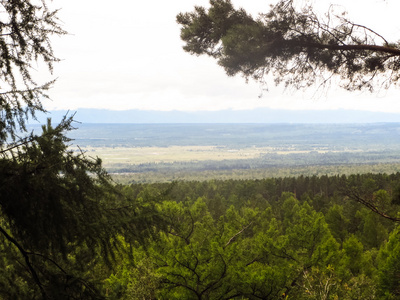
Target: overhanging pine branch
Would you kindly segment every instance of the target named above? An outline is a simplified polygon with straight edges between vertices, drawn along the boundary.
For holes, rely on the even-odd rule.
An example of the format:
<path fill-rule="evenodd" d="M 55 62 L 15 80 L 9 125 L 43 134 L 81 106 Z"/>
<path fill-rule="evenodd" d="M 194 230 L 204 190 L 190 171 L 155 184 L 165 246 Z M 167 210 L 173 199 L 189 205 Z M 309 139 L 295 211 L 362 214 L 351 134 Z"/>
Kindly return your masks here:
<path fill-rule="evenodd" d="M 352 45 L 334 45 L 314 43 L 300 43 L 299 45 L 303 47 L 311 48 L 324 49 L 332 50 L 345 51 L 371 51 L 379 53 L 384 53 L 391 54 L 395 56 L 400 56 L 400 49 L 392 47 L 387 46 L 371 45 L 366 44 Z"/>

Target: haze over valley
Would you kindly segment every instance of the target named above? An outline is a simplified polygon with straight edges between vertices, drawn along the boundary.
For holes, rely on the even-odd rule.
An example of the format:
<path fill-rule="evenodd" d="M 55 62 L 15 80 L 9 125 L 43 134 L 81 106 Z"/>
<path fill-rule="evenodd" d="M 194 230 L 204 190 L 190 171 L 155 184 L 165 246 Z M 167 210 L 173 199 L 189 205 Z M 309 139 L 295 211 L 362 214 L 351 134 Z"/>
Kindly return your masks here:
<path fill-rule="evenodd" d="M 73 139 L 72 146 L 78 151 L 85 150 L 87 156 L 101 158 L 106 169 L 120 179 L 138 182 L 220 178 L 256 178 L 301 175 L 315 175 L 368 172 L 397 172 L 400 167 L 400 123 L 302 124 L 278 123 L 274 124 L 224 123 L 172 123 L 156 124 L 102 123 L 74 123 L 78 130 L 70 131 L 68 136 Z M 39 130 L 39 125 L 31 125 L 32 129 Z"/>
<path fill-rule="evenodd" d="M 364 123 L 387 122 L 400 122 L 400 112 L 382 112 L 362 110 L 347 110 L 343 109 L 333 110 L 299 110 L 281 109 L 261 108 L 246 110 L 186 111 L 170 110 L 172 111 L 150 110 L 120 110 L 98 109 L 87 109 L 83 108 L 76 111 L 61 110 L 51 111 L 48 114 L 38 113 L 37 116 L 40 123 L 46 123 L 46 118 L 52 118 L 53 122 L 58 122 L 65 115 L 75 113 L 75 119 L 80 122 L 84 123 L 193 123 Z M 31 121 L 32 125 L 38 122 Z"/>

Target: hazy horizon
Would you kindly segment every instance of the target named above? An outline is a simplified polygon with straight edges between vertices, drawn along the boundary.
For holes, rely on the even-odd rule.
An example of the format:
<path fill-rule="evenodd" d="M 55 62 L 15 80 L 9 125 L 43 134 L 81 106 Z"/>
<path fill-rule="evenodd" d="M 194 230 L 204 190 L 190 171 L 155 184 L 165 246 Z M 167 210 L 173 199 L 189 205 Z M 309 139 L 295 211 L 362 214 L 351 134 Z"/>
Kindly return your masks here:
<path fill-rule="evenodd" d="M 157 123 L 225 123 L 298 123 L 365 123 L 400 122 L 400 113 L 391 113 L 341 109 L 335 110 L 291 110 L 264 108 L 259 108 L 248 110 L 233 110 L 229 109 L 214 111 L 182 111 L 174 110 L 170 111 L 152 110 L 141 110 L 135 109 L 120 111 L 104 109 L 90 109 L 84 108 L 76 111 L 61 110 L 51 111 L 46 114 L 41 113 L 36 116 L 40 124 L 46 123 L 47 118 L 51 118 L 55 124 L 60 121 L 64 115 L 68 114 L 70 115 L 75 114 L 74 119 L 79 122 L 86 123 L 136 123 L 140 124 Z M 38 122 L 31 120 L 29 124 L 37 124 Z"/>

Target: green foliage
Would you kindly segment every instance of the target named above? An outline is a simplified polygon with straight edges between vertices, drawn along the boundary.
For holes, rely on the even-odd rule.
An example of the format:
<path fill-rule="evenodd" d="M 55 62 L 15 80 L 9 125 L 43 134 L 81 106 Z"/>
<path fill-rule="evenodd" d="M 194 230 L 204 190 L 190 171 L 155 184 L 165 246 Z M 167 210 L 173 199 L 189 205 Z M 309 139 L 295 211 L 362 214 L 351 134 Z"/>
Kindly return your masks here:
<path fill-rule="evenodd" d="M 139 184 L 125 187 L 128 194 L 135 195 L 155 194 L 168 190 L 164 200 L 156 208 L 167 222 L 166 227 L 148 240 L 146 248 L 135 246 L 131 249 L 132 258 L 116 259 L 120 270 L 107 280 L 110 299 L 127 298 L 138 299 L 142 294 L 151 299 L 278 299 L 282 297 L 289 299 L 378 299 L 396 295 L 396 233 L 393 229 L 393 224 L 366 209 L 359 203 L 349 200 L 346 195 L 340 195 L 338 188 L 345 183 L 360 187 L 373 185 L 373 189 L 364 191 L 374 199 L 381 197 L 392 211 L 398 208 L 387 199 L 391 186 L 397 182 L 399 174 L 384 175 L 365 174 L 353 176 L 281 178 L 248 181 L 225 180 L 179 182 L 171 184 Z M 300 198 L 295 195 L 293 191 L 304 191 Z M 389 232 L 390 236 L 389 242 L 385 241 Z"/>
<path fill-rule="evenodd" d="M 365 245 L 369 248 L 379 248 L 382 243 L 388 238 L 388 234 L 387 230 L 384 225 L 380 221 L 379 216 L 371 212 L 366 209 L 363 209 L 358 212 L 357 216 L 361 219 L 360 226 L 359 237 L 363 240 Z"/>
<path fill-rule="evenodd" d="M 363 248 L 363 244 L 353 235 L 343 242 L 343 249 L 342 266 L 346 271 L 350 273 L 349 277 L 356 276 L 361 272 L 364 263 L 363 258 L 364 249 Z"/>
<path fill-rule="evenodd" d="M 155 266 L 152 260 L 148 257 L 144 248 L 139 246 L 136 249 L 131 247 L 121 238 L 121 242 L 127 251 L 120 253 L 115 262 L 117 263 L 112 274 L 106 279 L 103 288 L 108 299 L 135 299 L 139 300 L 144 299 L 156 299 L 156 293 L 159 287 L 159 275 L 156 273 Z"/>
<path fill-rule="evenodd" d="M 344 207 L 339 205 L 335 204 L 334 205 L 330 207 L 328 211 L 325 215 L 325 219 L 333 236 L 335 237 L 338 242 L 343 242 L 347 236 L 348 234 L 349 222 L 350 220 L 344 215 L 343 211 Z"/>
<path fill-rule="evenodd" d="M 400 253 L 399 230 L 397 227 L 391 234 L 388 242 L 385 246 L 381 248 L 379 255 L 379 272 L 378 291 L 380 296 L 382 296 L 382 299 L 398 299 L 400 295 Z"/>
<path fill-rule="evenodd" d="M 323 85 L 326 81 L 325 74 L 331 74 L 340 79 L 343 87 L 350 90 L 365 89 L 373 90 L 376 74 L 385 74 L 383 83 L 385 87 L 398 80 L 400 48 L 398 44 L 389 44 L 384 38 L 369 28 L 354 23 L 345 18 L 345 14 L 339 16 L 328 12 L 325 18 L 319 18 L 313 10 L 312 3 L 303 2 L 301 10 L 297 8 L 293 0 L 281 0 L 256 19 L 247 14 L 243 9 L 235 9 L 230 0 L 211 0 L 209 10 L 197 6 L 192 13 L 182 13 L 177 16 L 177 21 L 181 26 L 181 39 L 185 42 L 184 49 L 193 55 L 205 54 L 217 59 L 219 65 L 223 66 L 228 75 L 242 74 L 247 78 L 252 77 L 261 81 L 269 73 L 274 74 L 276 82 L 297 88 L 306 88 L 319 81 Z"/>
<path fill-rule="evenodd" d="M 87 158 L 83 153 L 75 153 L 67 148 L 68 141 L 63 132 L 71 129 L 72 118 L 63 120 L 57 127 L 52 127 L 50 123 L 43 127 L 43 133 L 38 136 L 32 135 L 23 142 L 3 151 L 0 161 L 1 227 L 0 225 L 2 251 L 7 254 L 2 266 L 16 279 L 8 283 L 8 289 L 0 290 L 0 295 L 6 296 L 9 291 L 15 291 L 17 298 L 23 299 L 29 295 L 33 299 L 44 298 L 44 299 L 76 297 L 92 299 L 99 297 L 94 278 L 88 271 L 93 269 L 99 260 L 109 262 L 118 248 L 117 234 L 127 234 L 127 229 L 133 229 L 123 221 L 131 215 L 131 210 L 115 209 L 125 202 L 118 196 L 99 160 Z"/>
<path fill-rule="evenodd" d="M 0 65 L 0 78 L 2 91 L 0 98 L 1 113 L 0 118 L 0 145 L 5 142 L 7 135 L 16 138 L 15 130 L 19 128 L 25 129 L 25 120 L 29 115 L 34 116 L 37 111 L 45 111 L 40 100 L 47 96 L 46 92 L 54 81 L 40 85 L 36 84 L 31 72 L 35 70 L 35 62 L 44 62 L 52 72 L 53 63 L 59 60 L 54 55 L 50 41 L 52 35 L 62 35 L 66 33 L 58 24 L 57 11 L 50 10 L 44 1 L 9 0 L 1 2 L 0 10 L 2 14 L 2 20 L 0 30 L 0 46 L 1 50 Z"/>
<path fill-rule="evenodd" d="M 73 242 L 80 244 L 90 236 L 95 240 L 100 236 L 94 225 L 100 217 L 96 214 L 102 210 L 100 202 L 96 200 L 107 195 L 107 175 L 101 167 L 101 161 L 85 158 L 83 153 L 76 154 L 67 149 L 67 140 L 63 132 L 69 129 L 71 120 L 66 120 L 55 128 L 50 125 L 44 126 L 42 136 L 32 136 L 30 141 L 20 147 L 14 148 L 11 153 L 3 153 L 3 158 L 0 162 L 1 185 L 0 192 L 4 198 L 1 204 L 2 212 L 15 236 L 22 240 L 25 246 L 33 250 L 46 250 L 45 254 L 59 252 L 65 255 L 67 244 Z M 58 222 L 62 220 L 69 223 Z"/>
<path fill-rule="evenodd" d="M 70 140 L 64 135 L 72 128 L 72 118 L 65 118 L 54 128 L 49 121 L 40 134 L 27 134 L 25 125 L 28 118 L 35 117 L 36 111 L 44 111 L 41 100 L 47 97 L 46 91 L 53 82 L 38 85 L 31 75 L 34 65 L 45 64 L 52 72 L 53 63 L 57 61 L 50 42 L 51 36 L 66 34 L 58 24 L 57 11 L 50 10 L 45 1 L 31 1 L 12 0 L 0 2 L 1 17 L 0 36 L 0 78 L 2 91 L 0 98 L 0 249 L 2 255 L 0 262 L 0 299 L 103 299 L 98 289 L 99 281 L 96 266 L 100 260 L 108 264 L 118 246 L 117 234 L 126 234 L 133 227 L 122 220 L 132 215 L 132 210 L 116 209 L 127 202 L 113 187 L 109 177 L 101 165 L 101 160 L 86 157 L 83 152 L 74 152 L 68 148 Z"/>

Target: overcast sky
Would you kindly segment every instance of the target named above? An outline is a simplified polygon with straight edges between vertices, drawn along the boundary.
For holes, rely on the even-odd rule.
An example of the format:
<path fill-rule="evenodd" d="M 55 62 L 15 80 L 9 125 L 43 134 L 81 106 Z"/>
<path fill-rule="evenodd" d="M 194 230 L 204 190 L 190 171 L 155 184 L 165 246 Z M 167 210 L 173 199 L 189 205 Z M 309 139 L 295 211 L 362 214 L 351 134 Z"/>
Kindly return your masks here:
<path fill-rule="evenodd" d="M 191 56 L 183 51 L 175 18 L 178 13 L 193 10 L 194 5 L 208 6 L 208 0 L 156 0 L 142 1 L 120 0 L 109 1 L 101 0 L 70 0 L 66 1 L 54 0 L 52 5 L 61 8 L 59 15 L 70 35 L 54 39 L 54 46 L 56 53 L 62 60 L 55 68 L 54 76 L 59 78 L 50 94 L 53 100 L 44 104 L 48 110 L 58 109 L 103 108 L 115 110 L 137 109 L 148 110 L 176 110 L 193 111 L 197 110 L 246 109 L 265 107 L 284 109 L 356 109 L 376 111 L 400 112 L 400 89 L 393 88 L 371 96 L 367 93 L 346 93 L 333 88 L 326 94 L 315 96 L 313 92 L 284 92 L 282 88 L 275 88 L 272 83 L 268 84 L 269 92 L 263 91 L 259 83 L 252 82 L 246 83 L 242 77 L 227 77 L 224 71 L 211 58 Z M 328 8 L 331 2 L 341 4 L 348 9 L 350 18 L 358 23 L 369 26 L 390 39 L 396 41 L 400 39 L 400 24 L 398 20 L 400 0 L 345 0 L 315 1 L 323 9 Z M 272 0 L 232 0 L 235 6 L 244 8 L 254 14 L 267 11 Z"/>

